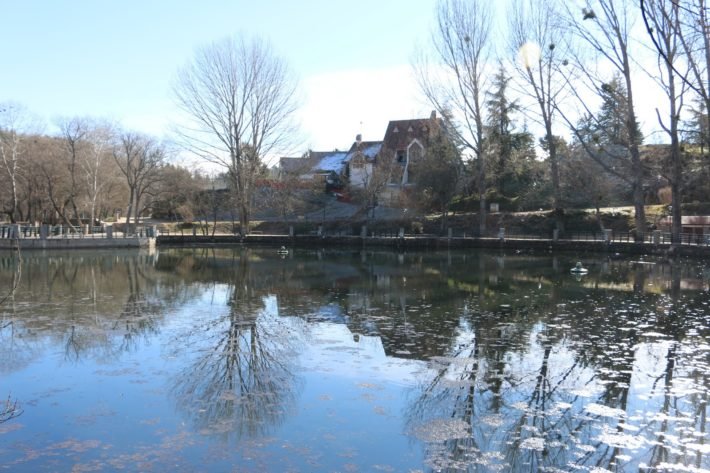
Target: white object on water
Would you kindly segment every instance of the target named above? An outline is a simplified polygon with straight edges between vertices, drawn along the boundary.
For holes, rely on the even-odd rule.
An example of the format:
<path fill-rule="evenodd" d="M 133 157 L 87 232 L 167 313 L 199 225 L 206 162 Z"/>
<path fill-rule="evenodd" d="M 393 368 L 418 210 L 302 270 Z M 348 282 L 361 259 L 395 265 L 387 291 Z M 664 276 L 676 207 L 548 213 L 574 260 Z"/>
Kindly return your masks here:
<path fill-rule="evenodd" d="M 571 270 L 572 273 L 580 274 L 584 274 L 588 273 L 588 269 L 587 269 L 583 267 L 581 262 L 577 262 L 575 266 Z"/>

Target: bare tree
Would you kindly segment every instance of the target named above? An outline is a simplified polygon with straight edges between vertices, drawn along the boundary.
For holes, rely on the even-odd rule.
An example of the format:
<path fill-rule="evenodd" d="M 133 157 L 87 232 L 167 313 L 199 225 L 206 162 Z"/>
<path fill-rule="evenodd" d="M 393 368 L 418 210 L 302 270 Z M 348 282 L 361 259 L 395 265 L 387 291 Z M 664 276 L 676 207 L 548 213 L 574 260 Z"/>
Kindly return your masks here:
<path fill-rule="evenodd" d="M 519 60 L 513 62 L 523 85 L 522 92 L 533 100 L 539 110 L 537 120 L 544 128 L 543 148 L 547 151 L 552 183 L 553 203 L 558 231 L 563 232 L 563 204 L 561 194 L 558 147 L 553 128 L 555 123 L 558 100 L 563 90 L 563 83 L 560 79 L 558 71 L 564 60 L 563 28 L 559 20 L 559 15 L 550 3 L 537 0 L 514 0 L 510 18 L 511 48 Z"/>
<path fill-rule="evenodd" d="M 22 168 L 24 152 L 23 148 L 26 137 L 33 127 L 32 119 L 24 107 L 16 103 L 1 103 L 0 108 L 0 157 L 3 177 L 7 180 L 7 187 L 0 194 L 0 200 L 9 200 L 2 210 L 10 219 L 14 223 L 18 217 L 19 205 L 18 193 L 23 170 Z M 1 195 L 7 193 L 7 196 Z"/>
<path fill-rule="evenodd" d="M 351 183 L 350 189 L 353 194 L 357 196 L 361 204 L 358 214 L 364 212 L 368 220 L 375 217 L 375 210 L 381 199 L 388 201 L 392 200 L 392 195 L 387 192 L 390 183 L 399 176 L 396 161 L 392 159 L 386 159 L 382 158 L 372 165 L 368 166 L 365 162 L 365 157 L 360 154 L 353 158 L 354 164 L 362 165 L 361 183 Z"/>
<path fill-rule="evenodd" d="M 256 177 L 264 170 L 261 163 L 264 158 L 286 146 L 293 135 L 292 119 L 296 109 L 295 94 L 296 90 L 291 73 L 284 62 L 276 56 L 268 43 L 259 39 L 249 39 L 239 36 L 224 39 L 200 48 L 191 62 L 178 72 L 174 93 L 178 105 L 189 121 L 177 131 L 185 147 L 209 162 L 225 168 L 231 182 L 239 214 L 242 231 L 248 232 Z"/>
<path fill-rule="evenodd" d="M 101 204 L 101 200 L 115 178 L 114 172 L 107 172 L 107 168 L 111 165 L 110 156 L 112 140 L 114 139 L 112 127 L 108 124 L 104 123 L 92 123 L 88 131 L 87 139 L 89 143 L 89 148 L 85 154 L 80 164 L 87 196 L 92 228 L 97 216 L 97 211 Z"/>
<path fill-rule="evenodd" d="M 635 213 L 635 225 L 637 238 L 643 238 L 646 228 L 645 205 L 643 182 L 644 168 L 641 161 L 639 149 L 642 139 L 635 110 L 634 93 L 632 78 L 633 61 L 629 53 L 631 40 L 631 30 L 634 24 L 633 8 L 629 0 L 597 0 L 588 3 L 581 11 L 565 4 L 570 29 L 591 54 L 578 56 L 576 61 L 577 71 L 582 80 L 573 82 L 569 90 L 586 112 L 586 116 L 593 122 L 596 128 L 604 129 L 606 125 L 596 112 L 590 110 L 586 104 L 588 99 L 582 95 L 582 84 L 589 86 L 595 94 L 602 96 L 607 92 L 608 83 L 594 68 L 590 68 L 588 58 L 609 66 L 621 79 L 621 86 L 619 90 L 624 95 L 616 101 L 624 103 L 620 111 L 624 113 L 622 126 L 625 139 L 604 143 L 587 141 L 571 121 L 562 113 L 589 157 L 593 159 L 609 173 L 624 180 L 631 186 Z M 624 148 L 624 153 L 617 152 L 619 147 Z"/>
<path fill-rule="evenodd" d="M 677 2 L 677 19 L 669 25 L 673 28 L 673 33 L 681 44 L 684 58 L 687 63 L 688 73 L 675 70 L 680 79 L 695 92 L 704 110 L 704 128 L 707 129 L 710 118 L 710 52 L 710 26 L 708 19 L 710 8 L 706 0 L 689 0 L 685 2 Z M 652 41 L 658 53 L 671 67 L 676 67 L 667 55 L 661 40 L 654 33 L 653 19 L 649 7 L 649 1 L 641 0 L 640 5 L 646 27 Z M 704 134 L 704 144 L 710 147 L 710 135 Z"/>
<path fill-rule="evenodd" d="M 492 49 L 491 35 L 492 19 L 491 2 L 484 0 L 439 0 L 437 8 L 437 21 L 432 37 L 435 60 L 433 65 L 424 55 L 414 64 L 420 86 L 427 98 L 443 116 L 451 119 L 448 127 L 462 145 L 474 155 L 476 164 L 476 184 L 479 200 L 479 232 L 482 236 L 486 230 L 486 191 L 485 158 L 486 154 L 485 127 L 485 93 Z"/>
<path fill-rule="evenodd" d="M 9 395 L 6 400 L 0 402 L 0 423 L 2 423 L 10 420 L 21 415 L 23 411 L 16 399 L 14 401 Z"/>
<path fill-rule="evenodd" d="M 77 199 L 80 193 L 78 170 L 80 163 L 85 160 L 85 155 L 87 151 L 87 139 L 89 132 L 89 125 L 87 120 L 83 118 L 75 117 L 74 118 L 64 119 L 59 123 L 61 137 L 64 147 L 66 155 L 70 186 L 68 199 L 76 225 L 81 225 L 80 215 L 77 204 Z"/>
<path fill-rule="evenodd" d="M 129 232 L 132 215 L 134 225 L 138 223 L 138 218 L 142 210 L 140 206 L 143 198 L 152 191 L 160 179 L 160 170 L 165 159 L 165 149 L 149 137 L 129 132 L 121 133 L 119 141 L 113 152 L 114 159 L 125 178 L 129 191 L 129 197 L 126 218 L 126 227 Z"/>
<path fill-rule="evenodd" d="M 679 244 L 682 230 L 682 214 L 681 210 L 683 169 L 679 125 L 685 97 L 690 81 L 691 68 L 683 56 L 683 48 L 680 32 L 681 10 L 678 0 L 645 0 L 643 4 L 644 20 L 649 27 L 649 33 L 658 52 L 658 73 L 653 77 L 661 86 L 667 98 L 668 115 L 665 121 L 661 116 L 660 110 L 656 109 L 659 123 L 670 139 L 670 151 L 663 172 L 670 183 L 672 204 L 671 213 L 672 217 L 671 240 L 673 244 Z"/>
<path fill-rule="evenodd" d="M 704 129 L 708 130 L 710 126 L 710 25 L 708 19 L 710 8 L 706 0 L 691 0 L 690 5 L 686 5 L 680 12 L 681 16 L 679 36 L 683 46 L 685 56 L 692 73 L 693 83 L 689 85 L 697 94 L 704 108 L 704 117 L 700 117 L 704 122 Z M 710 134 L 704 132 L 704 144 L 710 150 Z"/>
<path fill-rule="evenodd" d="M 459 183 L 463 172 L 463 165 L 459 150 L 444 130 L 438 130 L 434 136 L 426 153 L 421 160 L 412 164 L 412 171 L 417 177 L 415 183 L 420 202 L 426 210 L 436 210 L 441 213 L 440 230 L 443 234 L 446 227 L 448 214 L 450 205 L 456 193 L 460 191 Z"/>
<path fill-rule="evenodd" d="M 51 208 L 54 214 L 70 229 L 75 230 L 71 218 L 72 207 L 71 202 L 73 189 L 71 180 L 69 167 L 65 165 L 65 144 L 56 139 L 45 137 L 36 137 L 32 141 L 30 150 L 38 161 L 37 165 L 44 179 L 44 183 Z"/>

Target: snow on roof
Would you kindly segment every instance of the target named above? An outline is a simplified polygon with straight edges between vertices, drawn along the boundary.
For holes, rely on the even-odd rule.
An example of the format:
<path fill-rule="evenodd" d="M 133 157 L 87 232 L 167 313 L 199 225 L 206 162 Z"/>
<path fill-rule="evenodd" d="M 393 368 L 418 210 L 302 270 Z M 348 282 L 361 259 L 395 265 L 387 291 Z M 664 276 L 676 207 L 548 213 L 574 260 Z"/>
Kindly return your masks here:
<path fill-rule="evenodd" d="M 333 171 L 339 174 L 343 169 L 345 164 L 346 152 L 332 152 L 324 155 L 317 164 L 313 167 L 313 171 Z"/>
<path fill-rule="evenodd" d="M 377 155 L 380 151 L 383 143 L 380 141 L 375 142 L 361 142 L 359 146 L 359 150 L 365 157 L 368 161 L 374 160 Z M 356 141 L 352 146 L 346 157 L 345 161 L 348 162 L 358 153 L 358 144 Z"/>

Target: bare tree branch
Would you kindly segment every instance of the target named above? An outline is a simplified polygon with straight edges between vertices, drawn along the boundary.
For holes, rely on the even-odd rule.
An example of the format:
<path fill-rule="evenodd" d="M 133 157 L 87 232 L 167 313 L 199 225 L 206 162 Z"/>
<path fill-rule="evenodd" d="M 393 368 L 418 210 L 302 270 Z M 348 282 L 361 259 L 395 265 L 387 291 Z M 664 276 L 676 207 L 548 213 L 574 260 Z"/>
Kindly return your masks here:
<path fill-rule="evenodd" d="M 239 211 L 242 231 L 247 233 L 256 179 L 263 171 L 262 159 L 290 145 L 295 129 L 292 120 L 296 110 L 296 86 L 286 64 L 274 54 L 269 44 L 259 39 L 248 40 L 241 35 L 216 42 L 198 50 L 193 60 L 179 72 L 173 88 L 176 102 L 189 121 L 178 128 L 177 133 L 184 147 L 209 162 L 224 168 L 229 176 Z"/>

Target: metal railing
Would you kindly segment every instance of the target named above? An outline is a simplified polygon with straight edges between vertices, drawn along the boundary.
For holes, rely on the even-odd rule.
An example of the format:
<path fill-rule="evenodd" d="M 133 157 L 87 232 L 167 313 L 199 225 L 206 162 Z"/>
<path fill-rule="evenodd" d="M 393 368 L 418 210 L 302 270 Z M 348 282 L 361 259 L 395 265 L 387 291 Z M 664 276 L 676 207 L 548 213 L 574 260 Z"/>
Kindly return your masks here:
<path fill-rule="evenodd" d="M 50 239 L 62 238 L 67 239 L 97 239 L 108 238 L 109 236 L 105 226 L 77 226 L 73 227 L 62 225 L 48 225 L 46 237 Z M 5 239 L 18 237 L 24 239 L 34 238 L 39 239 L 42 235 L 42 226 L 15 224 L 4 224 L 0 226 L 0 239 Z M 135 227 L 130 233 L 119 231 L 112 231 L 112 238 L 133 237 L 137 236 L 140 237 L 151 235 L 150 227 L 144 226 Z M 18 235 L 15 235 L 15 227 L 17 230 Z"/>
<path fill-rule="evenodd" d="M 671 233 L 662 231 L 644 233 L 611 231 L 607 233 L 588 231 L 567 231 L 557 239 L 565 241 L 595 242 L 668 244 L 672 243 Z M 47 238 L 108 238 L 107 226 L 79 227 L 71 227 L 64 225 L 48 226 Z M 122 226 L 113 226 L 112 237 L 116 238 L 167 235 L 193 236 L 192 229 L 172 231 L 165 229 L 159 232 L 155 226 L 138 226 L 125 233 L 126 227 Z M 405 227 L 404 238 L 479 238 L 477 230 L 466 231 L 462 229 L 447 230 L 442 233 L 419 233 Z M 20 238 L 40 238 L 42 226 L 17 224 L 0 224 L 0 239 L 11 238 L 14 227 L 18 229 Z M 361 229 L 355 228 L 321 229 L 320 234 L 318 227 L 307 228 L 301 227 L 294 234 L 299 235 L 318 235 L 327 237 L 360 236 Z M 553 234 L 533 233 L 513 228 L 504 230 L 502 235 L 504 240 L 553 240 Z M 710 234 L 681 233 L 679 243 L 680 245 L 710 246 Z M 367 228 L 367 237 L 386 238 L 400 238 L 402 227 L 379 228 Z M 500 229 L 490 229 L 483 237 L 501 239 Z M 211 232 L 205 235 L 198 229 L 195 236 L 212 236 Z M 260 231 L 253 231 L 251 235 L 259 235 Z"/>

